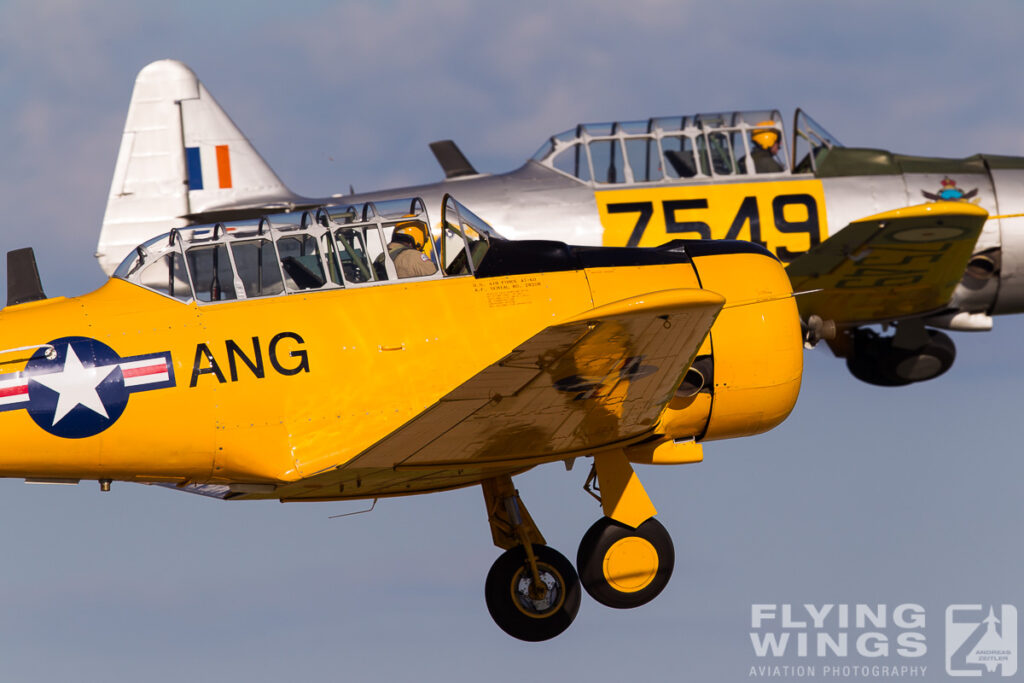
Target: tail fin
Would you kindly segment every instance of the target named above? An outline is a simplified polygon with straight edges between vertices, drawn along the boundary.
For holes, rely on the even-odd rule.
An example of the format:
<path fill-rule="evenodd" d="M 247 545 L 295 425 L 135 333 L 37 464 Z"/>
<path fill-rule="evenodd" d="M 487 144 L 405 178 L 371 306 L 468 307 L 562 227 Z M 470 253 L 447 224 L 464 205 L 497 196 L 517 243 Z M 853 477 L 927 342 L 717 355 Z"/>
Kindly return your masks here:
<path fill-rule="evenodd" d="M 187 65 L 174 60 L 160 60 L 147 65 L 137 74 L 101 231 L 96 256 L 105 272 L 111 273 L 132 248 L 149 238 L 193 222 L 203 222 L 202 214 L 228 210 L 261 207 L 288 208 L 300 200 L 278 178 Z"/>

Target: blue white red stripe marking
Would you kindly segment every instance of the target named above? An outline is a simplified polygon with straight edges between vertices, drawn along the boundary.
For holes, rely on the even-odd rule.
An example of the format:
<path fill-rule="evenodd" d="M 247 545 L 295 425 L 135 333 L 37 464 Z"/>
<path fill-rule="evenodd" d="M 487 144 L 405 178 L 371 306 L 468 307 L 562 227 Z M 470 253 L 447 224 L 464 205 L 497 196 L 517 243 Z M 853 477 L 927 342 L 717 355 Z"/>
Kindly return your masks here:
<path fill-rule="evenodd" d="M 233 187 L 230 156 L 230 146 L 225 144 L 204 150 L 200 146 L 185 147 L 188 186 L 189 190 L 203 190 L 205 187 L 203 169 L 204 165 L 203 159 L 205 156 L 207 169 L 212 165 L 216 168 L 216 184 L 219 189 L 229 189 Z"/>
<path fill-rule="evenodd" d="M 126 360 L 116 365 L 121 369 L 125 388 L 129 392 L 162 388 L 174 385 L 170 355 L 169 353 L 160 353 L 134 360 Z M 29 402 L 28 384 L 33 376 L 25 376 L 19 372 L 14 374 L 9 380 L 0 375 L 0 411 L 14 410 L 26 407 Z"/>

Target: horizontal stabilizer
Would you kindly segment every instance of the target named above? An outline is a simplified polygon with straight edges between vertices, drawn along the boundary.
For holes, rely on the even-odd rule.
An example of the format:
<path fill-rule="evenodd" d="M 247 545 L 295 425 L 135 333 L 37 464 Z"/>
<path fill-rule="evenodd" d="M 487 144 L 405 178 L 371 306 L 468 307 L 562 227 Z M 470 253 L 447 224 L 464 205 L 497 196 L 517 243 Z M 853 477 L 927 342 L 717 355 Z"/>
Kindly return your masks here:
<path fill-rule="evenodd" d="M 442 140 L 429 143 L 430 148 L 445 173 L 446 178 L 454 178 L 466 176 L 477 175 L 478 173 L 453 140 Z"/>
<path fill-rule="evenodd" d="M 7 305 L 11 306 L 28 302 L 46 299 L 41 283 L 33 249 L 29 247 L 7 252 Z"/>

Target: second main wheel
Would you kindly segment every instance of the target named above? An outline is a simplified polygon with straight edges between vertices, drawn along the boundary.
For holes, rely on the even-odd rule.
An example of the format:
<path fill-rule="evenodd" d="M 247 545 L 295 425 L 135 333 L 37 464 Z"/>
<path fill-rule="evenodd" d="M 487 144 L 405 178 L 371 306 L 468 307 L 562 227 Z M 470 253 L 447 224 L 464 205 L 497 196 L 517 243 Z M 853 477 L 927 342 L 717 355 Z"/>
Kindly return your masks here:
<path fill-rule="evenodd" d="M 853 347 L 846 359 L 847 368 L 858 380 L 877 386 L 903 386 L 911 383 L 911 380 L 898 377 L 893 369 L 894 363 L 892 343 L 892 337 L 883 337 L 870 329 L 862 328 L 853 331 Z"/>
<path fill-rule="evenodd" d="M 935 378 L 946 372 L 952 365 L 956 356 L 955 344 L 949 336 L 939 331 L 928 329 L 929 341 L 924 347 L 908 353 L 897 360 L 894 367 L 894 372 L 897 377 L 913 382 L 927 381 Z"/>
<path fill-rule="evenodd" d="M 654 599 L 667 585 L 674 567 L 674 548 L 668 531 L 654 518 L 649 519 L 635 529 L 604 516 L 591 526 L 581 541 L 577 556 L 577 567 L 582 585 L 593 598 L 606 606 L 622 609 L 638 607 Z"/>
<path fill-rule="evenodd" d="M 894 337 L 883 337 L 869 329 L 859 329 L 854 332 L 852 353 L 846 359 L 847 367 L 853 375 L 864 382 L 878 386 L 901 386 L 933 379 L 945 373 L 952 365 L 956 357 L 955 345 L 948 335 L 933 329 L 927 329 L 928 343 L 916 349 L 905 349 L 894 346 Z"/>
<path fill-rule="evenodd" d="M 524 546 L 517 546 L 503 553 L 495 562 L 488 573 L 485 586 L 486 604 L 493 619 L 506 633 L 524 641 L 542 641 L 555 637 L 569 627 L 577 614 L 581 600 L 578 576 L 569 560 L 555 549 L 535 543 L 532 548 L 536 558 L 541 585 L 536 585 Z"/>

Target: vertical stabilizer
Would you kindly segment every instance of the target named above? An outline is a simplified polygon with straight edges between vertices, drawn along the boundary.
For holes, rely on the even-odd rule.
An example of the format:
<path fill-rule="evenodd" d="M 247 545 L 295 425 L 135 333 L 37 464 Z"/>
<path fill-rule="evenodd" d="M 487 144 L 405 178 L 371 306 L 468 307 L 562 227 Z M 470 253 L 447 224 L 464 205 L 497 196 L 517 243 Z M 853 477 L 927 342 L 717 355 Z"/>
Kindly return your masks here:
<path fill-rule="evenodd" d="M 96 255 L 104 271 L 110 274 L 132 248 L 149 238 L 191 222 L 184 217 L 217 210 L 268 205 L 288 205 L 298 198 L 288 190 L 189 68 L 176 60 L 159 60 L 144 67 L 137 76 L 114 173 Z"/>
<path fill-rule="evenodd" d="M 7 305 L 11 306 L 47 298 L 43 291 L 33 249 L 29 247 L 7 252 Z"/>

